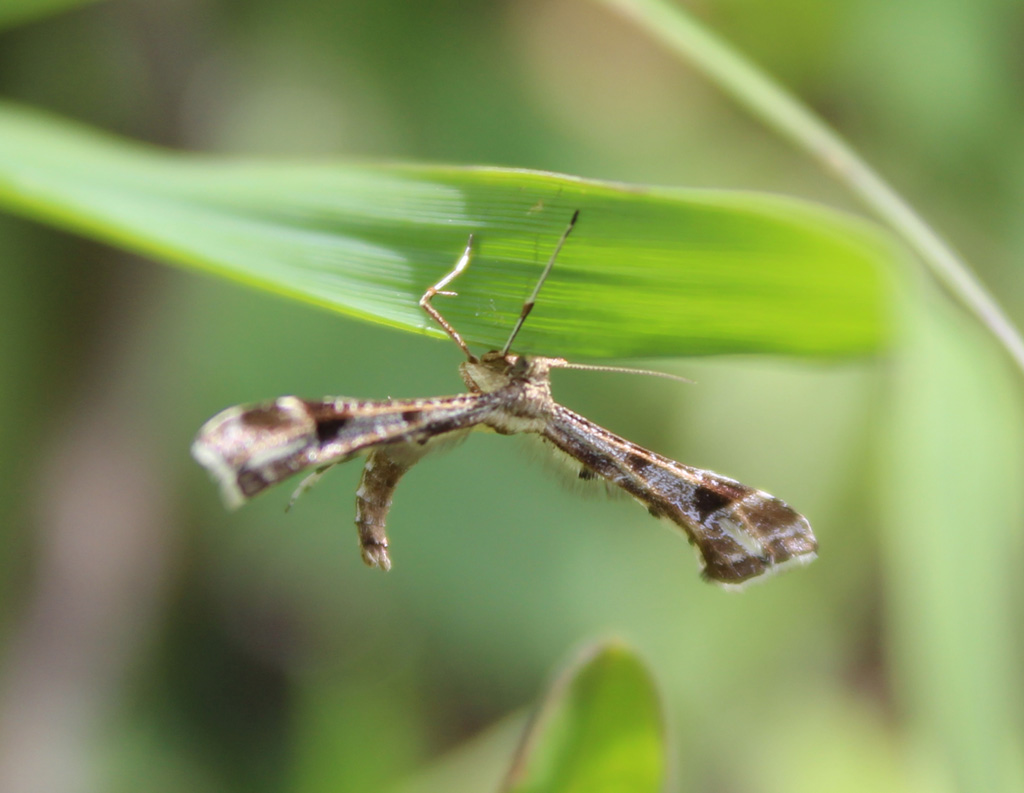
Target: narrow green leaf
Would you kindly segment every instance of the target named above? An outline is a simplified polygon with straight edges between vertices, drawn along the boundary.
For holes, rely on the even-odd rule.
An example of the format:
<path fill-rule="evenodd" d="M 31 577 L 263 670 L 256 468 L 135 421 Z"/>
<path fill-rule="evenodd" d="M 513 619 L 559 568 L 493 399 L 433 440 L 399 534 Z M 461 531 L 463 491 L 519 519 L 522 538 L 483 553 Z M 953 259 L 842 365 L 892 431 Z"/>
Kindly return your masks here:
<path fill-rule="evenodd" d="M 666 755 L 664 729 L 659 697 L 647 669 L 629 649 L 619 644 L 606 644 L 590 648 L 565 671 L 555 683 L 527 731 L 503 790 L 507 793 L 655 793 L 663 788 L 666 772 Z"/>
<path fill-rule="evenodd" d="M 422 292 L 450 269 L 473 233 L 473 263 L 455 285 L 460 298 L 437 298 L 436 305 L 468 340 L 493 347 L 501 344 L 573 211 L 580 209 L 580 222 L 567 243 L 516 346 L 518 350 L 575 356 L 613 357 L 752 352 L 828 355 L 859 354 L 879 349 L 888 334 L 882 269 L 897 254 L 867 224 L 805 202 L 758 194 L 628 186 L 514 169 L 249 162 L 171 154 L 99 134 L 0 102 L 0 206 L 176 264 L 197 268 L 342 312 L 395 326 L 440 335 L 416 304 Z"/>

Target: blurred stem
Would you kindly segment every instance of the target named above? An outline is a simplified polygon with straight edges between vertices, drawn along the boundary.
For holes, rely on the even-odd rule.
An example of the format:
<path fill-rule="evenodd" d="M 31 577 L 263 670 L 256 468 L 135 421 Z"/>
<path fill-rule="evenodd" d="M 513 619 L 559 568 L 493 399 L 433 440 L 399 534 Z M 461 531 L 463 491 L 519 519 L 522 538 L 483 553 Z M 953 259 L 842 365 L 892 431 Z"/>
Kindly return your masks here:
<path fill-rule="evenodd" d="M 1024 373 L 1024 338 L 968 266 L 934 230 L 875 172 L 841 138 L 806 107 L 738 53 L 697 24 L 681 9 L 667 0 L 599 0 L 633 20 L 678 55 L 687 59 L 767 125 L 808 153 L 857 195 L 870 211 L 887 224 L 914 250 L 936 278 L 954 294 L 1002 344 L 1020 370 Z"/>

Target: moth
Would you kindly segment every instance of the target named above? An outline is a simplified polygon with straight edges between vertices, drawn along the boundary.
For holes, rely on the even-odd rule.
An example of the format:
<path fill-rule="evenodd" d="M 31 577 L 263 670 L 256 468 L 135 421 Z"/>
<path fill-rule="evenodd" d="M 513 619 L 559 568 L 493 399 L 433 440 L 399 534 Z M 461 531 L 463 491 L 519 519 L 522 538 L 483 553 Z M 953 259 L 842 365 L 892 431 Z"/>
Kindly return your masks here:
<path fill-rule="evenodd" d="M 433 297 L 458 295 L 445 288 L 468 267 L 473 249 L 472 234 L 454 268 L 425 292 L 418 303 L 467 356 L 458 368 L 469 393 L 435 398 L 368 401 L 339 396 L 309 401 L 291 395 L 261 404 L 232 407 L 211 418 L 200 430 L 191 449 L 196 460 L 213 474 L 228 505 L 234 507 L 295 474 L 312 471 L 292 500 L 307 489 L 330 467 L 363 454 L 367 455 L 356 495 L 356 524 L 363 561 L 370 566 L 390 570 L 389 543 L 385 526 L 394 491 L 404 474 L 435 446 L 480 428 L 506 435 L 532 432 L 573 462 L 581 479 L 599 478 L 624 490 L 656 517 L 669 519 L 683 530 L 698 554 L 704 578 L 725 585 L 738 585 L 758 576 L 815 559 L 817 543 L 808 521 L 780 499 L 713 472 L 684 465 L 616 435 L 553 400 L 549 375 L 553 369 L 575 368 L 626 371 L 618 368 L 575 364 L 561 358 L 518 355 L 509 351 L 579 214 L 577 210 L 562 235 L 502 350 L 475 356 L 461 336 L 432 305 Z"/>

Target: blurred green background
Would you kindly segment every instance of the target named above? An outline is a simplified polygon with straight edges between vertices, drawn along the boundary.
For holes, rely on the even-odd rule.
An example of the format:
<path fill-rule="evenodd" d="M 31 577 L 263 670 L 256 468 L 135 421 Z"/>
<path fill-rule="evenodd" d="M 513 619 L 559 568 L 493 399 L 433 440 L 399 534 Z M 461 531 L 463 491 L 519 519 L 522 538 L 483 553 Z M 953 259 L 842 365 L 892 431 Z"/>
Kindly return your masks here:
<path fill-rule="evenodd" d="M 0 453 L 6 475 L 0 483 L 0 790 L 447 791 L 492 789 L 516 745 L 516 719 L 571 650 L 592 637 L 621 635 L 648 660 L 667 700 L 675 791 L 921 791 L 1021 789 L 1021 384 L 973 324 L 926 287 L 911 284 L 899 303 L 902 332 L 884 359 L 815 362 L 757 358 L 656 363 L 698 381 L 696 386 L 566 371 L 554 384 L 560 401 L 641 444 L 782 495 L 812 519 L 822 548 L 818 562 L 735 596 L 702 583 L 680 535 L 628 501 L 585 498 L 558 486 L 525 440 L 483 435 L 416 468 L 403 483 L 389 522 L 395 568 L 386 576 L 361 565 L 351 525 L 358 464 L 337 469 L 286 516 L 287 488 L 230 515 L 186 451 L 197 427 L 223 406 L 281 395 L 425 396 L 460 391 L 455 346 L 338 317 L 238 286 L 161 267 L 50 229 L 0 216 Z M 844 192 L 616 15 L 583 0 L 480 3 L 310 0 L 112 0 L 33 19 L 33 6 L 71 6 L 8 1 L 0 20 L 23 22 L 0 33 L 0 94 L 142 140 L 190 150 L 313 158 L 339 156 L 522 166 L 639 183 L 764 189 L 856 209 Z M 1024 203 L 1023 10 L 1019 3 L 705 0 L 691 10 L 816 107 L 952 239 L 1017 319 L 1024 317 Z"/>

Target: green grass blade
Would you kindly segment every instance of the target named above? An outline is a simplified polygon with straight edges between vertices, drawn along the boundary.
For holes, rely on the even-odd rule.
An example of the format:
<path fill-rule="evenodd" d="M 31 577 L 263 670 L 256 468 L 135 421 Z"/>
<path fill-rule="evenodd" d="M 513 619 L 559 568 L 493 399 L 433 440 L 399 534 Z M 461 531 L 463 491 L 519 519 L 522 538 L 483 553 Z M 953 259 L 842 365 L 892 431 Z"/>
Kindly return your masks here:
<path fill-rule="evenodd" d="M 1020 370 L 1024 373 L 1024 336 L 967 263 L 923 218 L 833 130 L 798 100 L 744 57 L 697 23 L 678 4 L 664 0 L 598 0 L 624 13 L 681 58 L 689 61 L 754 115 L 816 160 L 861 200 L 866 208 L 891 228 L 917 255 L 933 276 L 973 313 L 1006 350 Z"/>
<path fill-rule="evenodd" d="M 664 729 L 659 697 L 647 669 L 630 650 L 617 643 L 590 648 L 566 670 L 555 683 L 527 732 L 505 786 L 504 793 L 656 793 L 663 789 L 666 771 L 666 753 Z"/>
<path fill-rule="evenodd" d="M 580 221 L 563 251 L 515 348 L 583 358 L 754 352 L 824 355 L 861 354 L 879 349 L 887 337 L 884 269 L 896 250 L 866 224 L 806 202 L 759 194 L 623 186 L 553 174 L 509 169 L 241 161 L 171 154 L 102 135 L 51 117 L 0 103 L 0 206 L 174 264 L 196 268 L 348 314 L 441 336 L 416 305 L 421 293 L 451 268 L 471 232 L 476 239 L 473 263 L 455 285 L 460 298 L 437 298 L 436 305 L 471 343 L 500 347 L 573 210 L 580 209 Z"/>

